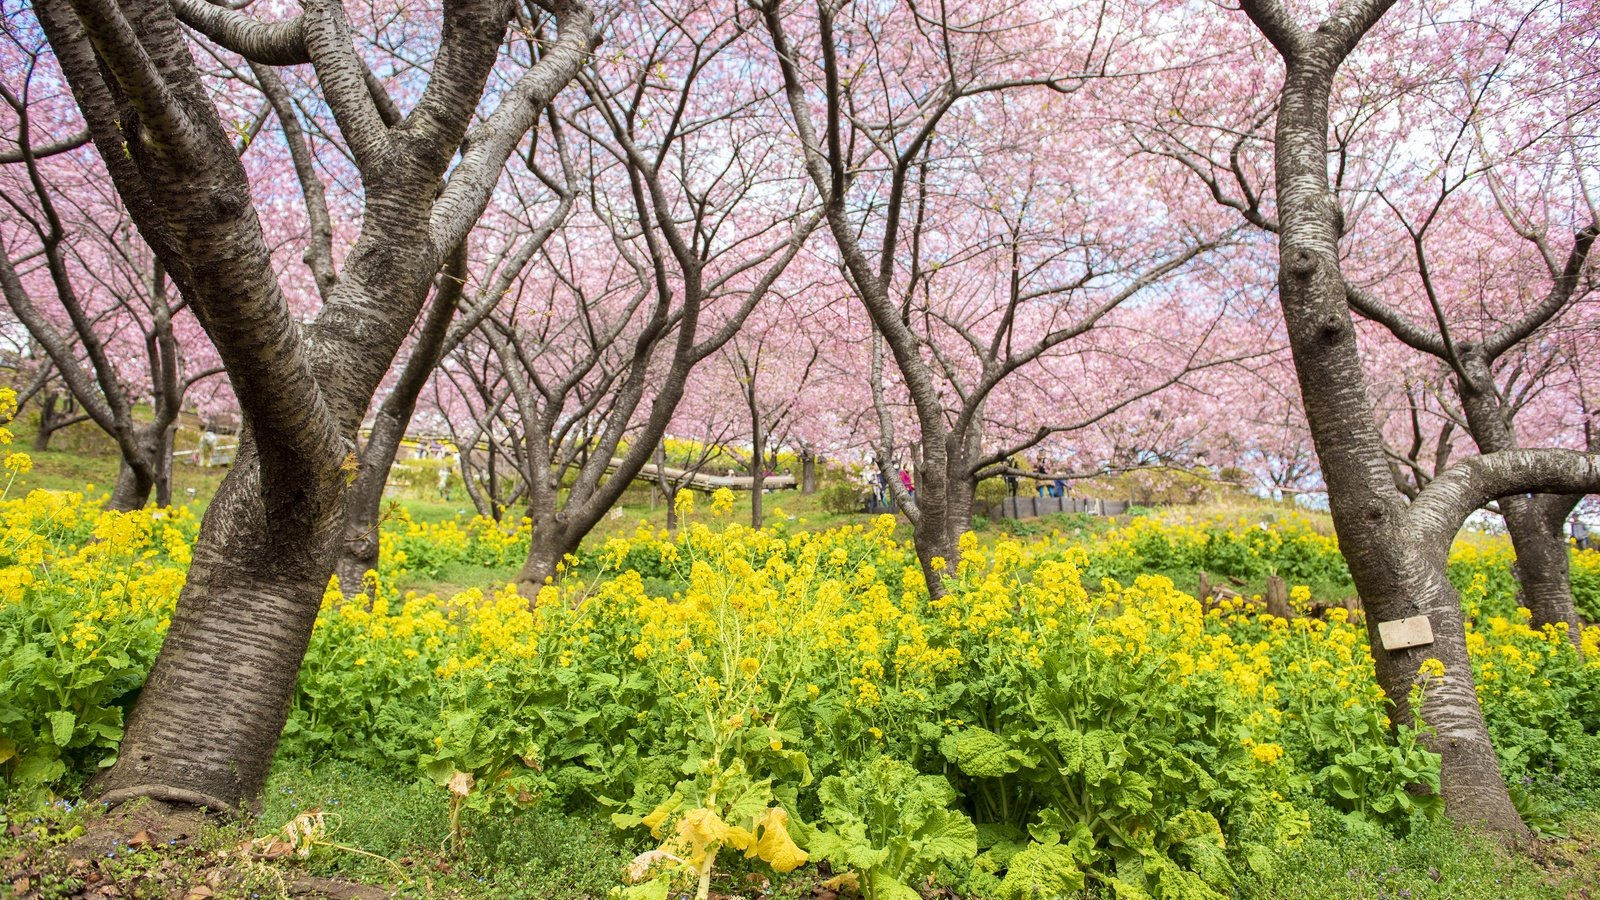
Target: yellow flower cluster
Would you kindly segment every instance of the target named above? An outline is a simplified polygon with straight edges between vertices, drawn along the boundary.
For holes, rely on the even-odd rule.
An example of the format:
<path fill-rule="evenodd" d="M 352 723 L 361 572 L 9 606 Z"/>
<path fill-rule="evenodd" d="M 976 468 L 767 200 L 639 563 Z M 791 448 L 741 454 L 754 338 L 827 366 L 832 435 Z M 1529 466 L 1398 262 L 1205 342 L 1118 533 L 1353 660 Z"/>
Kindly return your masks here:
<path fill-rule="evenodd" d="M 1145 518 L 1085 540 L 1056 534 L 1026 541 L 963 536 L 940 599 L 930 599 L 914 549 L 896 537 L 894 519 L 801 534 L 689 522 L 674 536 L 644 528 L 567 562 L 565 576 L 530 599 L 509 586 L 438 595 L 394 592 L 394 584 L 444 559 L 514 561 L 525 551 L 530 525 L 480 519 L 423 524 L 396 510 L 385 519 L 379 570 L 347 593 L 330 583 L 305 665 L 297 714 L 307 733 L 339 728 L 351 709 L 376 709 L 383 691 L 421 695 L 457 678 L 489 689 L 509 678 L 537 687 L 579 672 L 647 676 L 665 704 L 715 730 L 750 735 L 776 753 L 801 737 L 777 732 L 768 710 L 787 701 L 837 711 L 828 740 L 871 749 L 918 729 L 935 700 L 969 684 L 979 660 L 997 678 L 1032 679 L 1064 647 L 1084 647 L 1083 667 L 1155 672 L 1169 683 L 1224 698 L 1241 711 L 1240 745 L 1262 766 L 1290 766 L 1296 744 L 1289 734 L 1319 708 L 1382 707 L 1360 617 L 1336 606 L 1320 617 L 1276 618 L 1248 598 L 1204 604 L 1152 569 L 1177 571 L 1189 553 L 1245 551 L 1314 560 L 1338 551 L 1332 539 L 1301 522 L 1166 526 Z M 20 500 L 0 500 L 0 609 L 47 610 L 52 645 L 82 656 L 138 644 L 146 667 L 174 611 L 198 523 L 187 509 L 102 513 L 83 494 L 35 492 Z M 1485 615 L 1469 627 L 1467 639 L 1485 708 L 1526 708 L 1566 672 L 1600 668 L 1600 628 L 1584 629 L 1582 662 L 1559 629 L 1535 630 L 1517 616 Z M 1506 551 L 1464 543 L 1452 558 L 1470 569 L 1462 595 L 1470 607 L 1491 597 Z M 358 669 L 362 687 L 337 711 L 316 708 L 324 684 L 329 696 Z M 1311 608 L 1312 590 L 1296 583 L 1288 595 L 1296 610 Z M 1591 553 L 1574 556 L 1575 574 L 1599 567 Z M 1441 678 L 1444 665 L 1430 658 L 1418 674 Z M 952 730 L 968 723 L 931 723 Z"/>

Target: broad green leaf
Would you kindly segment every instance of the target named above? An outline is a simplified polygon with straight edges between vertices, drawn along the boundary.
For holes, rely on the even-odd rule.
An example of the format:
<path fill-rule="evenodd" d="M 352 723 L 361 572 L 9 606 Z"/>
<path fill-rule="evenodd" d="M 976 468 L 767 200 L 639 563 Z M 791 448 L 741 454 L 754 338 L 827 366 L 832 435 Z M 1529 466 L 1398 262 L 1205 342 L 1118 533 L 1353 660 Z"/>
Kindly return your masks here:
<path fill-rule="evenodd" d="M 71 711 L 62 710 L 49 712 L 46 717 L 50 720 L 52 741 L 56 746 L 65 748 L 71 740 L 75 729 L 76 719 Z"/>
<path fill-rule="evenodd" d="M 1049 900 L 1070 895 L 1084 888 L 1085 876 L 1069 846 L 1061 844 L 1039 844 L 1035 843 L 1012 856 L 1005 876 L 1001 883 L 999 900 Z"/>
<path fill-rule="evenodd" d="M 929 816 L 922 828 L 916 830 L 915 839 L 919 847 L 918 858 L 914 866 L 918 875 L 931 871 L 939 861 L 955 863 L 972 859 L 977 855 L 976 829 L 966 815 L 958 811 L 944 810 L 934 810 Z"/>
<path fill-rule="evenodd" d="M 996 778 L 1019 771 L 1027 758 L 1012 748 L 1004 738 L 986 729 L 974 727 L 946 737 L 940 743 L 940 751 L 963 772 L 971 776 Z"/>

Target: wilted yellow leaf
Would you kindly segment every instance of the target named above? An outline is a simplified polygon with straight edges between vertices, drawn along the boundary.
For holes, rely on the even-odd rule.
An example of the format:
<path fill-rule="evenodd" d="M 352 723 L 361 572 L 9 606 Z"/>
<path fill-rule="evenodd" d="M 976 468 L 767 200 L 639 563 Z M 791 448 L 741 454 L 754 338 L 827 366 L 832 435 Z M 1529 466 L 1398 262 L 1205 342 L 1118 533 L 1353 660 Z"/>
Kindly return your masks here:
<path fill-rule="evenodd" d="M 768 862 L 775 871 L 782 873 L 794 870 L 807 861 L 807 854 L 792 841 L 787 830 L 788 814 L 781 807 L 772 807 L 756 823 L 760 836 L 754 847 L 746 854 L 756 856 Z"/>

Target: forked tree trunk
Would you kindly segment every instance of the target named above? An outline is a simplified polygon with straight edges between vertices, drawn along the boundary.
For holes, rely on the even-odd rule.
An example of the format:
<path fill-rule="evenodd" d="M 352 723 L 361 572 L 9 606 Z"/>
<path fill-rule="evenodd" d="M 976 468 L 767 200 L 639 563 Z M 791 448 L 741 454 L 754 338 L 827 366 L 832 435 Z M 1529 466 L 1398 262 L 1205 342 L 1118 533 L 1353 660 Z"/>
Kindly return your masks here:
<path fill-rule="evenodd" d="M 1286 72 L 1276 125 L 1275 174 L 1281 225 L 1279 291 L 1305 408 L 1326 480 L 1334 526 L 1367 614 L 1368 634 L 1379 684 L 1394 706 L 1393 721 L 1406 725 L 1417 713 L 1431 730 L 1426 743 L 1441 755 L 1442 794 L 1449 816 L 1459 823 L 1479 825 L 1516 839 L 1528 833 L 1510 799 L 1477 698 L 1466 646 L 1460 598 L 1446 576 L 1444 555 L 1427 553 L 1423 536 L 1391 478 L 1368 395 L 1339 263 L 1340 215 L 1327 175 L 1328 96 L 1339 64 L 1388 5 L 1384 0 L 1351 3 L 1371 16 L 1363 25 L 1357 15 L 1329 21 L 1315 32 L 1300 32 L 1275 0 L 1246 0 L 1245 9 L 1285 56 Z M 1379 623 L 1426 614 L 1434 634 L 1433 644 L 1391 651 L 1382 648 Z M 1429 680 L 1420 711 L 1411 709 L 1409 695 L 1424 659 L 1440 659 L 1446 674 Z"/>
<path fill-rule="evenodd" d="M 48 450 L 50 441 L 55 433 L 70 423 L 82 421 L 84 417 L 74 416 L 71 394 L 54 391 L 50 391 L 41 395 L 39 407 L 39 423 L 31 448 L 35 452 L 43 452 Z"/>
<path fill-rule="evenodd" d="M 133 425 L 131 437 L 125 442 L 119 442 L 121 454 L 118 476 L 111 494 L 104 505 L 106 510 L 127 511 L 141 509 L 149 502 L 152 491 L 159 490 L 167 502 L 158 497 L 158 504 L 164 506 L 170 504 L 170 461 L 171 449 L 170 428 L 156 423 Z"/>
<path fill-rule="evenodd" d="M 188 575 L 161 650 L 131 714 L 117 763 L 98 780 L 108 804 L 143 797 L 228 811 L 258 798 L 294 694 L 295 682 L 337 553 L 344 523 L 345 472 L 361 418 L 424 304 L 430 278 L 478 220 L 507 158 L 596 46 L 592 15 L 575 0 L 555 3 L 558 36 L 465 141 L 506 33 L 508 7 L 467 2 L 447 8 L 441 48 L 417 114 L 401 122 L 377 79 L 350 78 L 357 56 L 339 15 L 311 5 L 303 15 L 327 28 L 286 29 L 271 63 L 312 61 L 335 105 L 356 95 L 373 106 L 337 118 L 363 176 L 362 228 L 335 283 L 327 244 L 308 250 L 325 303 L 314 325 L 297 323 L 278 282 L 244 169 L 189 50 L 191 37 L 168 4 L 147 0 L 98 5 L 39 0 L 35 10 L 122 199 L 219 351 L 248 425 L 237 460 L 204 515 Z M 304 154 L 295 154 L 309 215 L 326 223 L 327 205 Z M 237 31 L 212 19 L 193 27 L 246 57 L 261 45 L 231 41 Z M 436 189 L 454 159 L 448 187 Z"/>
<path fill-rule="evenodd" d="M 815 493 L 817 486 L 817 458 L 814 452 L 809 449 L 801 449 L 801 495 L 809 495 Z"/>

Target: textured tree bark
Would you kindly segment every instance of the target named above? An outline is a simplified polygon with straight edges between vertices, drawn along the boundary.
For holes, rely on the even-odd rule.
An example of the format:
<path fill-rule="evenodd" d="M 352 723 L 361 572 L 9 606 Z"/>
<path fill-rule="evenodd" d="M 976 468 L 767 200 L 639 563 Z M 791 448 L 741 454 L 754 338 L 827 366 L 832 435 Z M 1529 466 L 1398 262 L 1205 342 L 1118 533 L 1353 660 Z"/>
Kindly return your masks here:
<path fill-rule="evenodd" d="M 1581 626 L 1571 593 L 1569 551 L 1563 523 L 1578 498 L 1567 498 L 1557 495 L 1520 494 L 1501 498 L 1499 504 L 1516 556 L 1515 574 L 1521 586 L 1520 603 L 1530 610 L 1534 627 L 1552 624 L 1565 627 L 1573 646 L 1581 646 Z M 1518 449 L 1519 443 L 1495 385 L 1490 367 L 1480 347 L 1460 347 L 1465 376 L 1456 380 L 1471 435 L 1482 453 Z"/>
<path fill-rule="evenodd" d="M 109 803 L 143 796 L 225 811 L 258 797 L 290 704 L 298 671 L 337 553 L 344 520 L 344 489 L 361 417 L 424 304 L 430 278 L 479 218 L 506 159 L 596 44 L 592 16 L 575 0 L 556 1 L 559 35 L 466 139 L 505 34 L 509 7 L 470 0 L 446 6 L 439 51 L 429 82 L 403 127 L 390 129 L 372 95 L 337 3 L 311 0 L 283 42 L 267 47 L 238 40 L 229 23 L 252 22 L 246 15 L 200 4 L 205 35 L 258 63 L 314 63 L 323 93 L 362 173 L 365 209 L 360 231 L 314 325 L 298 323 L 283 295 L 242 168 L 170 4 L 159 0 L 129 0 L 117 4 L 44 0 L 34 7 L 122 200 L 222 356 L 246 423 L 238 457 L 202 521 L 188 578 L 158 658 L 132 712 L 117 763 L 98 780 Z M 312 189 L 304 189 L 312 215 L 325 212 Z"/>
<path fill-rule="evenodd" d="M 1427 742 L 1441 757 L 1441 791 L 1449 817 L 1520 841 L 1528 832 L 1512 804 L 1476 696 L 1459 596 L 1445 575 L 1444 554 L 1430 554 L 1389 471 L 1367 391 L 1339 262 L 1340 212 L 1330 190 L 1326 164 L 1329 96 L 1337 69 L 1368 28 L 1382 16 L 1393 0 L 1347 0 L 1314 33 L 1303 32 L 1277 0 L 1244 0 L 1245 11 L 1284 57 L 1286 68 L 1276 124 L 1275 174 L 1280 220 L 1279 291 L 1304 404 L 1327 485 L 1336 532 L 1365 609 L 1369 639 L 1379 684 L 1394 705 L 1393 721 L 1404 725 L 1419 716 L 1433 731 Z M 1393 651 L 1383 649 L 1378 624 L 1419 614 L 1429 617 L 1435 638 L 1431 645 Z M 1409 698 L 1423 660 L 1440 659 L 1446 674 L 1428 682 L 1420 709 L 1412 709 Z"/>
<path fill-rule="evenodd" d="M 269 511 L 261 499 L 255 442 L 246 436 L 235 463 L 204 516 L 183 596 L 204 598 L 204 603 L 180 602 L 155 665 L 129 720 L 118 763 L 100 782 L 109 804 L 140 796 L 229 810 L 258 796 L 286 719 L 297 673 L 308 643 L 342 521 L 340 504 L 303 504 Z"/>

